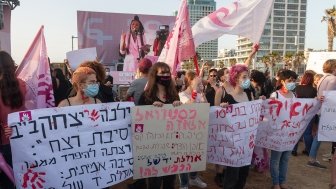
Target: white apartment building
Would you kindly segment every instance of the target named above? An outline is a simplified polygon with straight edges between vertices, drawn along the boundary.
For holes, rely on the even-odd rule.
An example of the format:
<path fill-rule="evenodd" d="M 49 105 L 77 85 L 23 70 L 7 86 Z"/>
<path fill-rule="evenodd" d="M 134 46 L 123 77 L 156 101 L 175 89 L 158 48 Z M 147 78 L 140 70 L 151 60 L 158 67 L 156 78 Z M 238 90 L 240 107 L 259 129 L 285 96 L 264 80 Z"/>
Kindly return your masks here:
<path fill-rule="evenodd" d="M 260 49 L 257 54 L 257 60 L 260 60 L 260 58 L 272 52 L 277 52 L 281 55 L 285 55 L 286 53 L 290 52 L 294 54 L 299 51 L 304 51 L 305 43 L 306 12 L 307 6 L 307 0 L 275 0 L 270 16 L 265 25 L 263 33 L 260 42 Z M 237 57 L 238 62 L 244 62 L 248 55 L 251 51 L 251 43 L 248 39 L 240 36 L 237 40 Z"/>

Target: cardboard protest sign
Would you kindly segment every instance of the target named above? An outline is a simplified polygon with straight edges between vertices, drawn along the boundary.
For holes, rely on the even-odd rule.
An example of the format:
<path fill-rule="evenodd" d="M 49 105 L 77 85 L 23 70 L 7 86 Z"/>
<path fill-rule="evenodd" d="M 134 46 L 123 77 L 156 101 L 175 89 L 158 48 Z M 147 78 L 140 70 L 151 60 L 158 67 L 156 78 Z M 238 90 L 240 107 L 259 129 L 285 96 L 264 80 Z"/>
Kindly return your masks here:
<path fill-rule="evenodd" d="M 171 105 L 165 105 L 159 108 L 152 106 L 136 106 L 132 108 L 132 128 L 134 167 L 134 179 L 176 174 L 188 172 L 202 171 L 206 169 L 206 158 L 207 142 L 209 115 L 209 104 L 199 103 L 201 104 L 192 104 L 175 107 Z"/>
<path fill-rule="evenodd" d="M 336 91 L 324 91 L 325 100 L 324 101 L 321 108 L 321 116 L 319 121 L 318 138 L 319 141 L 329 141 L 336 142 L 336 116 L 335 118 L 336 112 L 336 98 L 335 100 Z"/>
<path fill-rule="evenodd" d="M 216 107 L 211 107 L 210 111 L 209 122 L 207 162 L 234 167 L 239 167 L 251 164 L 252 153 L 255 146 L 255 140 L 260 117 L 262 100 L 257 100 L 255 101 L 234 104 L 226 108 Z"/>
<path fill-rule="evenodd" d="M 67 52 L 66 55 L 66 56 L 71 68 L 74 70 L 82 63 L 85 61 L 93 61 L 97 59 L 97 54 L 96 47 L 90 47 L 92 48 L 87 48 L 71 51 Z"/>
<path fill-rule="evenodd" d="M 113 84 L 117 84 L 120 85 L 124 84 L 125 85 L 129 85 L 135 78 L 135 74 L 136 74 L 135 72 L 121 71 L 110 71 L 110 73 L 113 78 Z"/>
<path fill-rule="evenodd" d="M 283 99 L 267 100 L 263 102 L 261 116 L 262 120 L 259 125 L 258 130 L 256 142 L 256 146 L 262 147 L 273 150 L 278 151 L 291 151 L 302 135 L 311 120 L 320 109 L 320 103 L 315 99 L 310 99 L 291 98 L 287 99 Z"/>
<path fill-rule="evenodd" d="M 25 188 L 70 188 L 83 189 L 102 188 L 116 184 L 133 176 L 133 161 L 131 149 L 130 112 L 130 108 L 135 104 L 131 103 L 109 103 L 107 104 L 97 104 L 59 108 L 39 109 L 30 111 L 13 113 L 9 115 L 9 125 L 13 131 L 11 138 L 11 144 L 16 185 L 18 189 Z"/>

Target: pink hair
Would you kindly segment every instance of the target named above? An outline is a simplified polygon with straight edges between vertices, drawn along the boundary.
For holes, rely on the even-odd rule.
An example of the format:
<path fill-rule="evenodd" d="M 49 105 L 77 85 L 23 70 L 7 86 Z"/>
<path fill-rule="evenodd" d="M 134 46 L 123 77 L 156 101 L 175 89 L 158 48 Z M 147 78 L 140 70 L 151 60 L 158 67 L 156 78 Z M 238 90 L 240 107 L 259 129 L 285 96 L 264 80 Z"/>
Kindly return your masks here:
<path fill-rule="evenodd" d="M 248 69 L 245 65 L 239 64 L 235 64 L 237 65 L 232 66 L 230 70 L 229 77 L 229 81 L 230 83 L 234 88 L 237 84 L 237 80 L 240 74 L 245 71 L 248 71 Z"/>

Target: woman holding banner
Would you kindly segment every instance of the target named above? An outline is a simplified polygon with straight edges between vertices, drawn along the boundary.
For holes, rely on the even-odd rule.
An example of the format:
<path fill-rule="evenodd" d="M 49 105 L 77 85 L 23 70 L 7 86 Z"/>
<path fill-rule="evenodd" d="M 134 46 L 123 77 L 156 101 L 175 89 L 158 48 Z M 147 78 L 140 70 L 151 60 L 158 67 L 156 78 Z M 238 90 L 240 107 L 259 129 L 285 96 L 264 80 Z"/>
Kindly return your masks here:
<path fill-rule="evenodd" d="M 152 66 L 149 73 L 147 86 L 144 92 L 141 96 L 139 100 L 139 105 L 152 105 L 156 107 L 161 107 L 165 104 L 171 104 L 174 106 L 178 106 L 182 104 L 179 100 L 179 97 L 175 87 L 175 83 L 172 81 L 171 72 L 170 68 L 168 64 L 162 62 L 158 62 Z M 153 177 L 148 179 L 148 189 L 160 189 L 162 184 L 163 189 L 175 189 L 175 181 L 176 175 L 167 175 L 169 176 Z"/>
<path fill-rule="evenodd" d="M 230 74 L 229 81 L 231 85 L 232 85 L 234 89 L 231 94 L 233 98 L 232 102 L 230 103 L 232 104 L 249 101 L 253 100 L 251 92 L 247 92 L 246 88 L 247 89 L 250 88 L 250 81 L 248 73 L 248 68 L 244 65 L 234 65 L 230 70 Z M 224 189 L 243 189 L 246 183 L 246 181 L 249 171 L 249 165 L 241 167 L 233 167 L 227 166 L 225 171 L 224 173 L 224 177 L 223 181 Z M 222 104 L 223 107 L 226 104 Z"/>
<path fill-rule="evenodd" d="M 288 168 L 288 164 L 289 158 L 291 154 L 291 151 L 282 151 L 284 152 L 279 151 L 271 150 L 270 167 L 271 175 L 272 179 L 273 189 L 287 189 L 291 188 L 286 185 L 286 177 Z M 270 98 L 274 99 L 278 99 L 295 98 L 295 96 L 293 92 L 292 92 L 295 88 L 296 84 L 295 83 L 295 77 L 296 73 L 290 70 L 282 70 L 278 75 L 279 78 L 277 82 L 277 85 L 280 89 L 276 91 L 271 94 Z"/>
<path fill-rule="evenodd" d="M 11 180 L 13 180 L 12 170 L 9 170 L 12 165 L 12 157 L 9 138 L 11 135 L 11 129 L 7 126 L 8 122 L 7 118 L 10 113 L 21 111 L 25 110 L 25 100 L 24 95 L 26 91 L 25 83 L 20 79 L 16 78 L 15 71 L 15 64 L 13 59 L 8 53 L 4 51 L 0 51 L 0 135 L 1 139 L 0 152 L 0 156 L 3 156 L 6 162 L 0 162 L 0 186 L 7 189 L 14 189 L 15 187 Z M 8 165 L 3 166 L 7 161 Z M 9 175 L 4 173 L 10 173 Z M 6 168 L 6 170 L 2 169 Z"/>
<path fill-rule="evenodd" d="M 185 76 L 185 78 L 186 90 L 183 91 L 179 93 L 179 95 L 181 102 L 185 104 L 194 103 L 207 103 L 207 100 L 205 95 L 203 92 L 204 86 L 203 88 L 202 79 L 198 77 L 196 77 L 196 73 L 193 71 L 188 71 Z M 208 185 L 199 178 L 196 171 L 191 173 L 183 173 L 179 175 L 180 177 L 180 189 L 188 189 L 188 185 L 195 186 L 196 186 L 200 188 L 206 188 L 207 186 Z"/>

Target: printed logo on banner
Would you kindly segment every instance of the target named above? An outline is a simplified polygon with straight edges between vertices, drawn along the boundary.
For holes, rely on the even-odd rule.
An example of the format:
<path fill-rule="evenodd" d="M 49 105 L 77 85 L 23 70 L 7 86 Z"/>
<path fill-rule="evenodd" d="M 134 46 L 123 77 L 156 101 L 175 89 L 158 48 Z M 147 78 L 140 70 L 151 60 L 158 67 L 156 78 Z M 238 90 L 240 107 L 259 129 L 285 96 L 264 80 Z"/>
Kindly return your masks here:
<path fill-rule="evenodd" d="M 144 130 L 144 124 L 135 124 L 135 132 L 138 133 L 142 133 Z"/>
<path fill-rule="evenodd" d="M 20 112 L 19 114 L 20 122 L 27 121 L 28 121 L 32 120 L 31 111 L 27 111 L 23 112 Z"/>

